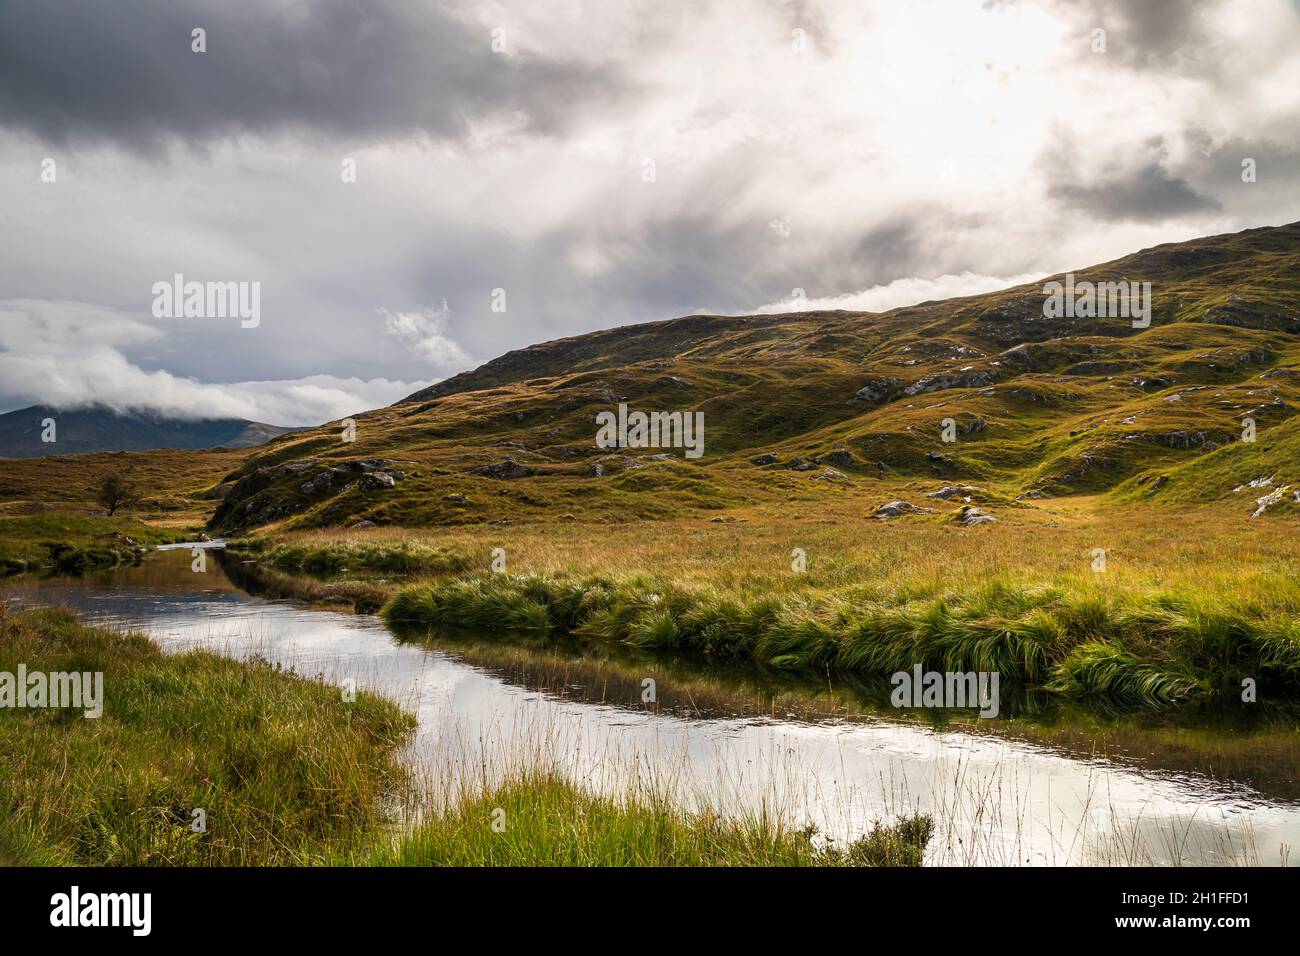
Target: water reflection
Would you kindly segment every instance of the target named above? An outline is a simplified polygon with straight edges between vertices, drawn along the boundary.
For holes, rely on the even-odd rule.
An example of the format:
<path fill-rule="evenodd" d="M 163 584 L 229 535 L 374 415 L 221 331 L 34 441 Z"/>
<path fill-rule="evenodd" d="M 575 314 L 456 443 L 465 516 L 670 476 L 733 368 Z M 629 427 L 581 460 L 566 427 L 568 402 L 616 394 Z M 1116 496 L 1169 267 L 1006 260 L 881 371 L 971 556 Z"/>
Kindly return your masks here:
<path fill-rule="evenodd" d="M 77 579 L 16 580 L 5 584 L 3 595 L 16 603 L 58 603 L 102 620 L 144 631 L 170 650 L 203 647 L 236 656 L 257 654 L 306 674 L 379 690 L 409 707 L 420 718 L 413 758 L 431 774 L 508 769 L 509 761 L 540 748 L 589 785 L 618 789 L 632 773 L 678 791 L 682 799 L 776 809 L 842 838 L 860 833 L 874 819 L 916 809 L 934 813 L 940 823 L 929 861 L 937 863 L 1217 862 L 1222 860 L 1279 863 L 1300 836 L 1300 790 L 1295 779 L 1298 735 L 1289 727 L 1179 727 L 1165 717 L 1112 721 L 1056 713 L 989 722 L 953 714 L 937 722 L 878 708 L 877 689 L 702 667 L 562 642 L 527 645 L 470 635 L 430 643 L 425 635 L 392 635 L 374 618 L 310 608 L 289 601 L 250 594 L 230 580 L 233 557 L 210 553 L 205 572 L 194 572 L 188 548 L 153 555 L 139 566 Z M 655 702 L 642 700 L 647 677 L 655 681 Z"/>

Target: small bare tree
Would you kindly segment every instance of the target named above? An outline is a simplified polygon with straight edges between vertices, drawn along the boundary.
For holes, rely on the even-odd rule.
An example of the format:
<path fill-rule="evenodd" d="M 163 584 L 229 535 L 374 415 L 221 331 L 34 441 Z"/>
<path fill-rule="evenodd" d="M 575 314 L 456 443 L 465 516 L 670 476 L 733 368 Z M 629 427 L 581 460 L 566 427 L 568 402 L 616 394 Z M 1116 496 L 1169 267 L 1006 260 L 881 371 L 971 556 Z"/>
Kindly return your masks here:
<path fill-rule="evenodd" d="M 96 495 L 98 503 L 107 509 L 109 517 L 113 515 L 119 507 L 126 505 L 135 499 L 134 487 L 130 481 L 122 475 L 115 472 L 110 472 L 104 476 L 98 487 Z"/>

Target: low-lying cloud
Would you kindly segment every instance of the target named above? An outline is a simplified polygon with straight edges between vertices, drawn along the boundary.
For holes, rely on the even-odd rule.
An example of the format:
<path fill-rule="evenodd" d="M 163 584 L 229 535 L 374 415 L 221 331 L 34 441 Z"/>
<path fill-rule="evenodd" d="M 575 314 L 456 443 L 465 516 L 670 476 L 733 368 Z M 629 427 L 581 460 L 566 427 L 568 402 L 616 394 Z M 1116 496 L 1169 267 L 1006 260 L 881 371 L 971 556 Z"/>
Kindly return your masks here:
<path fill-rule="evenodd" d="M 120 410 L 147 410 L 183 418 L 240 418 L 280 425 L 316 425 L 390 403 L 432 382 L 349 378 L 318 374 L 300 379 L 214 383 L 175 375 L 163 369 L 147 370 L 129 360 L 121 349 L 162 340 L 163 331 L 120 311 L 84 303 L 41 300 L 0 300 L 0 402 L 11 407 L 38 402 L 64 408 L 103 405 Z"/>
<path fill-rule="evenodd" d="M 1004 277 L 979 275 L 969 271 L 930 279 L 916 277 L 904 278 L 857 292 L 833 296 L 808 299 L 801 301 L 791 298 L 763 305 L 755 311 L 762 313 L 783 313 L 797 311 L 841 310 L 851 311 L 882 312 L 927 301 L 982 294 L 1033 282 L 1042 277 L 1034 273 Z"/>

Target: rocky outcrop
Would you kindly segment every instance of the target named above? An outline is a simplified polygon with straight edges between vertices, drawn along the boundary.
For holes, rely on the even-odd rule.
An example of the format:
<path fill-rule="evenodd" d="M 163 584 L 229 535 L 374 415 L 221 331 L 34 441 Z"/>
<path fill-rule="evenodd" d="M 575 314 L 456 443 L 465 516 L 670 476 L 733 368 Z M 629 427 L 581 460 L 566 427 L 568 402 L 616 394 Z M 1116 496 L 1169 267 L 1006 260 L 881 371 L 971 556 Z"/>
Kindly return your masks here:
<path fill-rule="evenodd" d="M 396 463 L 385 459 L 358 459 L 331 466 L 317 473 L 299 485 L 300 492 L 310 498 L 317 498 L 331 496 L 359 487 L 364 490 L 375 490 L 394 487 L 397 482 L 405 478 L 404 472 L 394 469 Z"/>
<path fill-rule="evenodd" d="M 902 390 L 901 395 L 908 397 L 931 392 L 960 388 L 983 388 L 998 382 L 999 376 L 995 370 L 988 369 L 982 370 L 963 369 L 955 372 L 936 373 L 923 378 Z"/>
<path fill-rule="evenodd" d="M 260 468 L 230 483 L 210 523 L 210 528 L 226 530 L 251 527 L 283 519 L 311 508 L 317 503 L 352 491 L 375 492 L 392 488 L 406 477 L 395 461 L 376 458 L 363 458 L 326 464 L 316 459 L 300 459 Z"/>
<path fill-rule="evenodd" d="M 870 380 L 859 389 L 854 396 L 854 400 L 874 403 L 883 401 L 897 390 L 898 383 L 896 379 L 885 377 Z"/>

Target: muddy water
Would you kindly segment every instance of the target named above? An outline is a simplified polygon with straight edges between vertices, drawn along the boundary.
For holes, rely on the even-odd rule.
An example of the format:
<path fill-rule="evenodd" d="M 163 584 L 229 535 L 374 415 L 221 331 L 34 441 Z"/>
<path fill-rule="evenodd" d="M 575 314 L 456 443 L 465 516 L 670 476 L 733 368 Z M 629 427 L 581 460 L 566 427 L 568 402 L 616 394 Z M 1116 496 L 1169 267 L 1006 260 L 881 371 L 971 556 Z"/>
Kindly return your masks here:
<path fill-rule="evenodd" d="M 19 579 L 0 585 L 0 596 L 16 604 L 57 604 L 147 633 L 170 651 L 200 647 L 235 656 L 259 655 L 302 673 L 385 693 L 413 711 L 420 721 L 411 757 L 428 780 L 445 782 L 451 776 L 493 777 L 534 756 L 554 762 L 588 785 L 617 791 L 633 780 L 671 790 L 686 802 L 727 811 L 764 809 L 842 840 L 903 812 L 930 812 L 938 825 L 927 857 L 931 864 L 1293 863 L 1290 848 L 1300 844 L 1300 736 L 1293 721 L 1235 727 L 1185 726 L 1154 718 L 1109 720 L 1059 714 L 979 720 L 964 715 L 920 720 L 847 688 L 778 682 L 653 660 L 611 659 L 570 647 L 515 645 L 494 637 L 398 639 L 378 619 L 256 596 L 233 583 L 246 580 L 230 558 L 209 553 L 205 572 L 194 571 L 189 549 L 152 554 L 141 566 L 80 578 Z M 647 678 L 654 681 L 655 701 L 645 702 Z"/>

